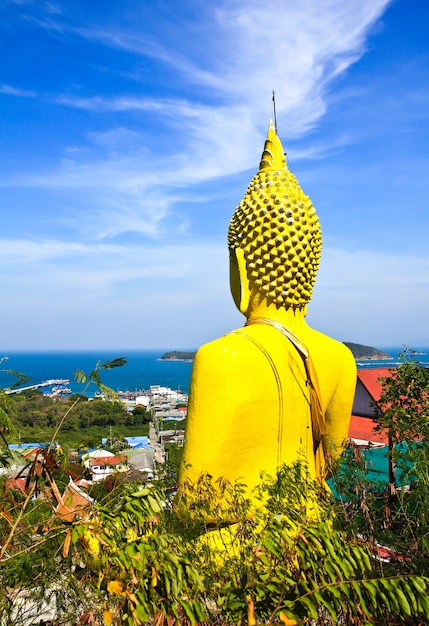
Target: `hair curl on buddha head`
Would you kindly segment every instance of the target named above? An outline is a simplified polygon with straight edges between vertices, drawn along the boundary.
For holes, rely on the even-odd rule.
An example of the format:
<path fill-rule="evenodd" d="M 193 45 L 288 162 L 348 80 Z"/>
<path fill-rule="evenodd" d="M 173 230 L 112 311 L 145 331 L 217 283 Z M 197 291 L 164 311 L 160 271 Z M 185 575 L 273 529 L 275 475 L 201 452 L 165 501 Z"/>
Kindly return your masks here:
<path fill-rule="evenodd" d="M 261 160 L 259 172 L 253 178 L 244 197 L 233 214 L 228 233 L 228 246 L 231 254 L 239 246 L 244 252 L 250 286 L 263 293 L 269 303 L 274 303 L 280 307 L 304 309 L 311 297 L 321 254 L 322 241 L 319 221 L 310 199 L 304 194 L 295 177 L 286 167 L 283 147 L 271 123 Z"/>

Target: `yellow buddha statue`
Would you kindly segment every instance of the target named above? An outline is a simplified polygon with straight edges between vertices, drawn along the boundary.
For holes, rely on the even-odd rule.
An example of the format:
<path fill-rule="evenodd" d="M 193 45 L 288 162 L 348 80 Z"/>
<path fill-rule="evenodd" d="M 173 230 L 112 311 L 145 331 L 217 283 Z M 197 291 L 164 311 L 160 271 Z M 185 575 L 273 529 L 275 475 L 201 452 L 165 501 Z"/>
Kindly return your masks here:
<path fill-rule="evenodd" d="M 311 297 L 321 254 L 321 233 L 318 218 L 310 200 L 302 191 L 295 177 L 287 168 L 282 145 L 271 122 L 259 168 L 232 217 L 228 235 L 230 259 L 230 285 L 234 302 L 247 321 L 243 327 L 201 347 L 196 354 L 191 380 L 184 450 L 179 482 L 196 481 L 201 474 L 210 474 L 214 480 L 221 477 L 233 483 L 237 480 L 245 484 L 249 494 L 261 481 L 261 473 L 274 476 L 282 465 L 305 461 L 311 479 L 325 478 L 325 460 L 329 456 L 335 459 L 342 451 L 347 437 L 356 381 L 356 369 L 353 355 L 345 345 L 309 327 L 305 319 L 307 307 Z"/>

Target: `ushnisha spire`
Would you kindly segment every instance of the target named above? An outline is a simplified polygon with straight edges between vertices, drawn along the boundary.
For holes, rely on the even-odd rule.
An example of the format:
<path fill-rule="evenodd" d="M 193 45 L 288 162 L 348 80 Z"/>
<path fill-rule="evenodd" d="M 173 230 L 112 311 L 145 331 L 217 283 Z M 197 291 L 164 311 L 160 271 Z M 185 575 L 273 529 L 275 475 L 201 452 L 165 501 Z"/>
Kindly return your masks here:
<path fill-rule="evenodd" d="M 270 169 L 286 169 L 286 161 L 283 147 L 274 127 L 272 120 L 271 119 L 266 140 L 259 167 L 259 171 L 264 171 Z"/>
<path fill-rule="evenodd" d="M 228 234 L 228 246 L 231 252 L 239 246 L 244 252 L 247 265 L 248 277 L 252 288 L 262 292 L 269 303 L 287 308 L 304 309 L 311 297 L 321 254 L 321 232 L 318 217 L 309 197 L 305 195 L 295 177 L 287 168 L 283 147 L 271 121 L 261 159 L 259 172 L 253 178 L 243 199 L 237 207 L 232 217 Z"/>

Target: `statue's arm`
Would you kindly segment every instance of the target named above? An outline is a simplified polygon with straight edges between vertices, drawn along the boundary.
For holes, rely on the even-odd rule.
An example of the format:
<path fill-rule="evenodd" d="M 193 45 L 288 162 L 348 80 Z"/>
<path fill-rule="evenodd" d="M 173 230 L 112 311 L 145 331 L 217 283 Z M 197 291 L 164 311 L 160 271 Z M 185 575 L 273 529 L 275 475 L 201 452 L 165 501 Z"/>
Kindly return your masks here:
<path fill-rule="evenodd" d="M 240 456 L 248 457 L 246 436 L 252 441 L 252 445 L 257 445 L 257 438 L 252 436 L 252 430 L 259 421 L 251 417 L 263 409 L 257 405 L 262 401 L 257 392 L 267 375 L 261 366 L 260 361 L 265 365 L 264 358 L 249 340 L 238 334 L 231 334 L 201 347 L 196 354 L 191 379 L 183 458 L 180 475 L 180 482 L 185 478 L 196 480 L 201 473 L 209 473 L 214 476 L 230 478 L 236 476 L 243 460 Z"/>
<path fill-rule="evenodd" d="M 237 417 L 237 407 L 240 402 L 239 378 L 242 374 L 241 367 L 242 360 L 233 350 L 234 340 L 223 338 L 200 347 L 196 354 L 192 372 L 190 387 L 184 449 L 180 475 L 180 482 L 185 478 L 196 480 L 201 473 L 208 473 L 219 476 L 228 474 L 231 461 L 231 439 Z"/>
<path fill-rule="evenodd" d="M 334 392 L 325 411 L 325 426 L 324 449 L 334 460 L 339 457 L 343 450 L 348 434 L 352 409 L 356 386 L 356 364 L 353 356 L 349 349 L 345 346 L 341 345 L 337 355 L 337 359 L 338 375 Z"/>

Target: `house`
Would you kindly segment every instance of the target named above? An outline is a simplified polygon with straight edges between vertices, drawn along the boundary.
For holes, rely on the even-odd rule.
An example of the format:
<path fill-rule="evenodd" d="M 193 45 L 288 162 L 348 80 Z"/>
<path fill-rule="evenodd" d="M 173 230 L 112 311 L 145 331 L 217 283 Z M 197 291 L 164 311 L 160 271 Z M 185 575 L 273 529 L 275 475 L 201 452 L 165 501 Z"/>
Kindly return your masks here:
<path fill-rule="evenodd" d="M 184 440 L 184 430 L 165 430 L 158 432 L 158 442 L 162 445 L 168 443 L 174 443 L 179 446 L 183 446 Z"/>
<path fill-rule="evenodd" d="M 125 455 L 116 456 L 114 455 L 108 455 L 110 456 L 90 458 L 89 463 L 89 469 L 92 481 L 96 481 L 103 480 L 109 476 L 116 472 L 127 472 L 129 468 L 128 467 Z"/>
<path fill-rule="evenodd" d="M 349 431 L 349 439 L 359 446 L 384 446 L 388 444 L 388 437 L 386 432 L 374 432 L 374 428 L 377 423 L 377 415 L 374 403 L 380 399 L 383 385 L 379 382 L 381 378 L 390 376 L 391 368 L 369 368 L 367 369 L 358 369 L 357 374 L 357 383 Z"/>
<path fill-rule="evenodd" d="M 92 481 L 98 481 L 106 478 L 116 472 L 125 472 L 129 469 L 125 455 L 117 456 L 107 450 L 98 449 L 87 452 L 82 458 L 82 461 L 85 468 L 89 469 Z"/>
<path fill-rule="evenodd" d="M 358 369 L 357 374 L 357 383 L 355 396 L 352 413 L 359 416 L 373 418 L 376 414 L 373 402 L 380 400 L 382 389 L 380 378 L 389 377 L 391 373 L 391 368 L 375 368 L 373 369 Z"/>

